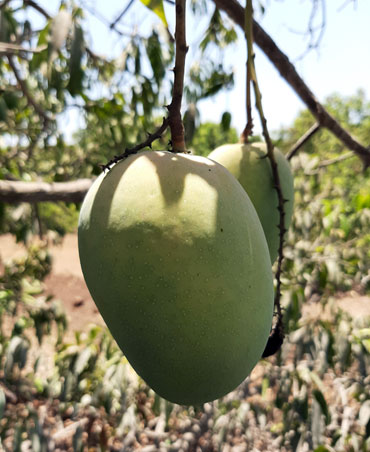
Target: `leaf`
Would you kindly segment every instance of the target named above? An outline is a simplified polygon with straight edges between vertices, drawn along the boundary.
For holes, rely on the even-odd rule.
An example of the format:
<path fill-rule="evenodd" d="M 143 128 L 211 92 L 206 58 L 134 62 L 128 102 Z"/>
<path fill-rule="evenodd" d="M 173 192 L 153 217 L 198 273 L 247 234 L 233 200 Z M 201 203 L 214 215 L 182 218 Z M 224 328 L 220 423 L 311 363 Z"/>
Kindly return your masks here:
<path fill-rule="evenodd" d="M 153 11 L 161 20 L 165 27 L 168 27 L 168 25 L 165 14 L 163 4 L 163 0 L 140 0 L 143 4 Z"/>
<path fill-rule="evenodd" d="M 76 375 L 80 375 L 87 365 L 91 356 L 91 348 L 85 348 L 78 356 L 75 363 L 74 367 L 74 371 Z"/>
<path fill-rule="evenodd" d="M 158 86 L 159 86 L 165 74 L 165 68 L 163 63 L 163 59 L 161 46 L 158 34 L 154 31 L 148 39 L 147 44 L 147 52 L 153 72 L 154 77 Z"/>
<path fill-rule="evenodd" d="M 75 24 L 70 58 L 69 65 L 69 71 L 70 77 L 69 82 L 67 88 L 71 95 L 74 96 L 80 93 L 82 89 L 82 84 L 84 73 L 81 67 L 81 61 L 83 53 L 84 47 L 84 40 L 83 31 L 81 27 Z"/>
<path fill-rule="evenodd" d="M 188 108 L 184 115 L 183 120 L 185 132 L 185 141 L 187 145 L 191 145 L 196 129 L 196 123 L 195 125 L 197 111 L 196 108 L 195 104 L 191 103 Z"/>
<path fill-rule="evenodd" d="M 320 390 L 316 389 L 313 390 L 313 395 L 315 399 L 318 403 L 320 407 L 323 414 L 324 414 L 325 418 L 326 425 L 328 425 L 329 424 L 331 419 L 327 404 L 325 398 L 323 394 Z"/>
<path fill-rule="evenodd" d="M 21 369 L 25 366 L 26 362 L 28 349 L 28 345 L 25 340 L 18 336 L 14 336 L 11 340 L 7 350 L 6 359 L 4 370 L 5 376 L 8 377 L 10 376 L 13 370 L 15 364 L 18 364 L 19 368 Z"/>
<path fill-rule="evenodd" d="M 362 405 L 359 411 L 359 423 L 364 426 L 366 426 L 370 421 L 370 400 L 366 400 Z"/>

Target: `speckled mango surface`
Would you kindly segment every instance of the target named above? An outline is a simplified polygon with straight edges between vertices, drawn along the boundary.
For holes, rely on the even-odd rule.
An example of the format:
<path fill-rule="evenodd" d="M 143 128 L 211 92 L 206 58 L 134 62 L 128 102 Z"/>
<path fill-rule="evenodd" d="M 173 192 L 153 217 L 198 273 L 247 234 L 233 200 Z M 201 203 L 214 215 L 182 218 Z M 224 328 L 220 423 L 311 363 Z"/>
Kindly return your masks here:
<path fill-rule="evenodd" d="M 243 188 L 224 167 L 204 157 L 150 151 L 136 154 L 120 162 L 96 180 L 85 197 L 80 214 L 78 233 L 80 259 L 83 272 L 89 290 L 116 341 L 137 373 L 162 397 L 180 404 L 197 404 L 216 399 L 228 393 L 246 378 L 262 355 L 271 328 L 273 308 L 273 287 L 269 253 L 263 231 L 255 210 Z"/>
<path fill-rule="evenodd" d="M 278 225 L 280 220 L 279 213 L 277 209 L 278 203 L 278 197 L 273 185 L 273 179 L 270 161 L 264 157 L 267 152 L 265 143 L 257 143 L 245 145 L 240 143 L 223 145 L 216 149 L 207 156 L 209 158 L 221 164 L 233 174 L 247 192 L 256 210 L 262 225 L 268 245 L 272 264 L 278 256 L 279 240 L 279 234 Z M 293 177 L 289 163 L 283 154 L 276 148 L 274 148 L 274 155 L 277 162 L 280 181 L 284 198 L 289 201 L 284 204 L 285 212 L 285 226 L 287 230 L 290 225 L 293 211 L 294 197 L 294 184 Z"/>

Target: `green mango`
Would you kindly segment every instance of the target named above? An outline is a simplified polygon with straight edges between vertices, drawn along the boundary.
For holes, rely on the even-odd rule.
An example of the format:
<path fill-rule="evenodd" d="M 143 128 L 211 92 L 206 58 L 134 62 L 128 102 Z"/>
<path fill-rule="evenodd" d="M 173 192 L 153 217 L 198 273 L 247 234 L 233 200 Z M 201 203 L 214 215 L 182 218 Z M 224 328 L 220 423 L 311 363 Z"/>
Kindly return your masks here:
<path fill-rule="evenodd" d="M 222 166 L 204 157 L 156 151 L 145 151 L 122 160 L 108 172 L 99 176 L 86 195 L 80 213 L 78 231 L 79 254 L 84 277 L 91 294 L 113 336 L 135 370 L 156 393 L 173 402 L 186 405 L 196 405 L 219 398 L 232 390 L 246 378 L 262 355 L 271 329 L 273 310 L 273 287 L 270 260 L 266 240 L 256 212 L 247 195 L 235 178 Z"/>
<path fill-rule="evenodd" d="M 279 231 L 278 227 L 280 219 L 280 215 L 277 209 L 278 205 L 278 197 L 274 185 L 271 167 L 269 159 L 265 158 L 267 151 L 265 143 L 260 143 L 246 144 L 239 143 L 235 144 L 227 144 L 219 147 L 209 154 L 208 158 L 220 163 L 232 173 L 240 183 L 249 196 L 256 210 L 262 225 L 268 245 L 271 259 L 271 263 L 274 263 L 278 255 L 279 243 Z M 277 162 L 279 177 L 282 189 L 283 197 L 288 201 L 284 204 L 285 218 L 285 228 L 288 229 L 290 225 L 292 217 L 294 200 L 294 184 L 293 177 L 289 163 L 283 154 L 275 147 L 274 155 Z"/>

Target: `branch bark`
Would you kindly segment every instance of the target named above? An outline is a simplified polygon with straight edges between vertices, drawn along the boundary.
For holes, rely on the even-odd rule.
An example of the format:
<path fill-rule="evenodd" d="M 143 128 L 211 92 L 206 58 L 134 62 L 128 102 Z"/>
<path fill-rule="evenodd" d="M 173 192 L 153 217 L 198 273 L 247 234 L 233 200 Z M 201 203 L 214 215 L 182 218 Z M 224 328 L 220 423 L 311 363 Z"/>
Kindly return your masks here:
<path fill-rule="evenodd" d="M 370 166 L 370 147 L 365 147 L 346 131 L 340 125 L 320 103 L 299 75 L 287 56 L 280 50 L 272 39 L 258 23 L 254 20 L 253 25 L 253 30 L 255 42 L 267 56 L 282 76 L 294 90 L 314 116 L 322 127 L 329 129 L 347 148 L 356 153 L 363 163 L 365 169 Z M 232 20 L 244 30 L 244 8 L 235 0 L 213 0 L 217 7 L 227 13 Z"/>
<path fill-rule="evenodd" d="M 0 202 L 11 203 L 25 202 L 34 203 L 47 201 L 54 202 L 58 201 L 71 202 L 82 202 L 86 193 L 90 187 L 93 181 L 89 179 L 80 179 L 75 181 L 54 183 L 36 182 L 10 181 L 0 180 Z"/>
<path fill-rule="evenodd" d="M 307 132 L 303 134 L 292 147 L 286 155 L 286 157 L 289 161 L 305 143 L 320 129 L 320 125 L 317 121 Z"/>
<path fill-rule="evenodd" d="M 169 113 L 169 123 L 171 131 L 172 148 L 174 152 L 186 152 L 184 128 L 181 115 L 181 108 L 184 80 L 185 60 L 188 49 L 186 42 L 186 0 L 176 0 L 176 28 L 175 32 L 176 52 L 174 74 L 174 81 L 172 101 L 168 107 Z"/>

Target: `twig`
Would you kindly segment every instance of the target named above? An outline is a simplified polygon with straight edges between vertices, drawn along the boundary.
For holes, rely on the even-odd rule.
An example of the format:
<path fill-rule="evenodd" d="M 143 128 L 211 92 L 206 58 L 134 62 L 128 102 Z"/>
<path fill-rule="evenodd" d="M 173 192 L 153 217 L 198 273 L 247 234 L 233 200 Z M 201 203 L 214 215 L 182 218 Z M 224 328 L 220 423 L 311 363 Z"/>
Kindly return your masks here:
<path fill-rule="evenodd" d="M 247 44 L 247 60 L 246 67 L 247 65 L 246 88 L 246 104 L 247 120 L 246 125 L 242 133 L 241 138 L 243 143 L 246 144 L 253 130 L 253 123 L 251 103 L 251 70 L 250 70 L 252 62 L 251 63 L 251 58 L 253 58 L 253 27 L 249 26 L 248 21 L 249 16 L 253 17 L 252 11 L 248 9 L 252 7 L 252 5 L 248 3 L 245 12 L 246 16 L 245 25 L 245 36 Z"/>
<path fill-rule="evenodd" d="M 124 9 L 118 16 L 110 25 L 110 27 L 111 29 L 115 27 L 116 25 L 122 18 L 127 12 L 130 8 L 134 2 L 134 0 L 130 0 L 126 7 Z"/>
<path fill-rule="evenodd" d="M 26 48 L 21 45 L 10 43 L 4 42 L 0 42 L 0 53 L 9 53 L 9 54 L 17 52 L 34 53 L 39 53 L 46 49 L 48 47 L 45 45 L 43 45 L 36 48 Z"/>
<path fill-rule="evenodd" d="M 278 70 L 282 76 L 294 90 L 314 116 L 322 127 L 328 128 L 331 132 L 361 159 L 365 169 L 370 166 L 370 147 L 366 147 L 361 144 L 344 129 L 340 125 L 318 101 L 299 75 L 294 66 L 289 60 L 287 56 L 280 50 L 272 39 L 256 21 L 253 21 L 253 28 L 254 38 L 256 43 L 266 55 Z M 235 0 L 213 0 L 216 5 L 228 14 L 230 18 L 244 30 L 244 11 L 242 6 Z"/>
<path fill-rule="evenodd" d="M 147 139 L 143 142 L 131 148 L 126 148 L 122 154 L 116 156 L 112 159 L 106 164 L 100 165 L 103 171 L 110 170 L 111 166 L 116 163 L 132 154 L 138 153 L 138 151 L 147 147 L 151 148 L 154 141 L 162 137 L 162 135 L 169 125 L 169 118 L 163 118 L 162 125 L 152 134 L 148 134 Z"/>
<path fill-rule="evenodd" d="M 28 102 L 34 109 L 44 122 L 44 127 L 46 127 L 48 123 L 52 120 L 36 101 L 35 101 L 31 95 L 25 82 L 21 77 L 11 55 L 7 53 L 7 58 L 10 66 L 17 80 L 20 87 Z"/>
<path fill-rule="evenodd" d="M 283 195 L 278 170 L 278 166 L 274 154 L 274 147 L 269 134 L 267 126 L 267 121 L 263 111 L 261 90 L 259 88 L 254 62 L 253 39 L 253 33 L 249 31 L 247 40 L 251 40 L 248 45 L 248 65 L 254 90 L 256 105 L 260 118 L 262 128 L 262 132 L 267 146 L 267 156 L 270 162 L 272 171 L 274 187 L 278 196 L 279 226 L 279 238 L 278 261 L 277 270 L 275 275 L 276 283 L 276 289 L 274 303 L 275 310 L 277 317 L 277 321 L 270 335 L 262 357 L 267 357 L 279 350 L 283 342 L 284 336 L 281 305 L 280 307 L 281 287 L 281 278 L 283 257 L 284 237 L 286 231 L 285 224 L 285 212 L 284 205 L 285 201 Z M 253 18 L 253 13 L 252 0 L 247 0 L 246 15 L 246 21 L 245 26 L 247 30 L 252 30 Z"/>
<path fill-rule="evenodd" d="M 184 82 L 185 60 L 188 49 L 186 42 L 186 0 L 176 0 L 176 27 L 175 32 L 176 52 L 174 74 L 174 84 L 171 104 L 167 107 L 169 111 L 169 122 L 171 133 L 172 148 L 173 152 L 185 152 L 186 148 L 184 134 L 184 127 L 181 115 L 181 107 Z"/>
<path fill-rule="evenodd" d="M 296 57 L 296 61 L 303 59 L 310 51 L 314 49 L 318 49 L 320 43 L 323 37 L 326 25 L 326 7 L 325 0 L 312 0 L 311 10 L 307 30 L 303 32 L 296 31 L 290 29 L 291 32 L 302 35 L 309 35 L 309 42 L 304 52 L 297 58 Z M 321 3 L 321 22 L 318 26 L 314 26 L 314 22 L 319 10 L 318 3 Z M 316 36 L 318 30 L 318 34 L 316 38 Z"/>
<path fill-rule="evenodd" d="M 317 121 L 308 131 L 306 131 L 304 135 L 302 135 L 292 147 L 286 155 L 286 157 L 289 161 L 305 143 L 320 129 L 320 125 Z"/>
<path fill-rule="evenodd" d="M 52 18 L 46 11 L 46 10 L 39 5 L 39 4 L 32 0 L 23 0 L 24 5 L 26 6 L 30 6 L 36 10 L 41 14 L 48 20 Z"/>
<path fill-rule="evenodd" d="M 23 0 L 23 2 L 25 6 L 29 6 L 35 9 L 36 10 L 48 20 L 52 19 L 52 16 L 43 8 L 35 2 L 32 0 Z M 90 55 L 89 56 L 95 60 L 99 60 L 105 62 L 106 62 L 106 59 L 94 53 L 89 47 L 85 47 L 86 52 Z"/>
<path fill-rule="evenodd" d="M 315 169 L 306 171 L 303 173 L 306 175 L 314 175 L 319 173 L 321 168 L 324 168 L 333 164 L 335 164 L 348 159 L 354 157 L 354 155 L 351 151 L 347 153 L 342 155 L 338 157 L 326 160 L 321 162 Z"/>
<path fill-rule="evenodd" d="M 0 5 L 0 9 L 1 9 L 5 8 L 10 1 L 11 0 L 4 0 Z"/>

